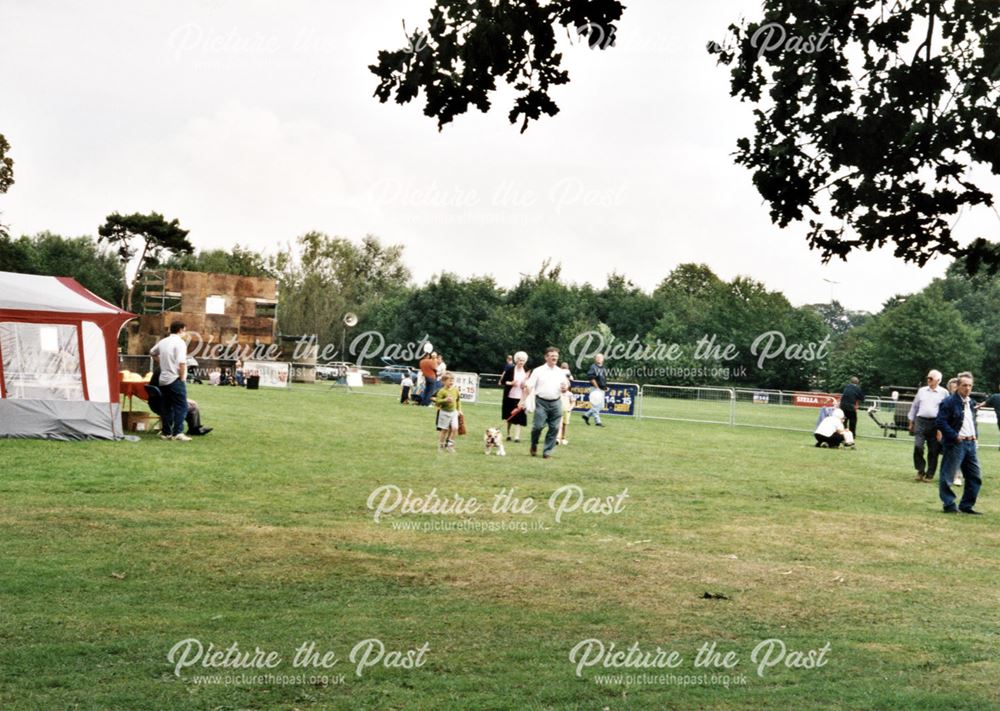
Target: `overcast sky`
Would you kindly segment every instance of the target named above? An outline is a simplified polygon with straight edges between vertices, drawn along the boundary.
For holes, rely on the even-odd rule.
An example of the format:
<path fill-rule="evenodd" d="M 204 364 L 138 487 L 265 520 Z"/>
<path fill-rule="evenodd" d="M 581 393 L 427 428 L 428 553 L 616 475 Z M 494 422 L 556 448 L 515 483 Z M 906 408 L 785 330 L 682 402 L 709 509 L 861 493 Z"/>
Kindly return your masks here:
<path fill-rule="evenodd" d="M 875 310 L 892 294 L 919 290 L 948 266 L 939 259 L 922 269 L 899 262 L 888 251 L 856 254 L 848 264 L 823 265 L 805 243 L 805 227 L 775 228 L 746 170 L 731 163 L 735 140 L 751 128 L 749 109 L 729 97 L 727 74 L 703 49 L 709 39 L 721 40 L 730 21 L 759 14 L 759 3 L 739 0 L 630 2 L 618 34 L 618 47 L 602 53 L 566 43 L 571 83 L 553 91 L 562 113 L 533 124 L 524 135 L 507 122 L 510 94 L 498 93 L 492 113 L 463 115 L 440 133 L 418 103 L 381 105 L 371 96 L 377 81 L 367 68 L 379 50 L 404 46 L 402 19 L 410 29 L 426 22 L 430 0 L 173 0 L 169 2 L 0 0 L 0 66 L 4 67 L 0 109 L 0 130 L 12 145 L 16 183 L 0 201 L 3 219 L 16 235 L 48 230 L 69 236 L 93 234 L 109 212 L 158 211 L 181 222 L 198 248 L 227 248 L 238 242 L 265 252 L 311 229 L 357 239 L 368 232 L 405 247 L 405 260 L 420 283 L 439 271 L 493 275 L 501 285 L 513 285 L 521 272 L 536 272 L 545 257 L 561 263 L 568 280 L 600 284 L 615 270 L 650 290 L 680 262 L 704 262 L 726 280 L 742 273 L 784 292 L 795 305 L 837 299 L 851 308 Z M 995 218 L 971 215 L 960 222 L 960 237 L 996 230 Z"/>

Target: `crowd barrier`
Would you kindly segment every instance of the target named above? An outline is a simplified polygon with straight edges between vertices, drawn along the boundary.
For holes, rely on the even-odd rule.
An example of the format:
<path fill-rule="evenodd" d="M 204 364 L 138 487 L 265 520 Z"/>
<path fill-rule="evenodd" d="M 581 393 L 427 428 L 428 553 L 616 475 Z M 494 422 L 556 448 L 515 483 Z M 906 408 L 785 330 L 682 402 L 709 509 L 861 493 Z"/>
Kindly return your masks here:
<path fill-rule="evenodd" d="M 830 404 L 836 395 L 772 389 L 730 388 L 711 386 L 647 385 L 638 386 L 638 401 L 633 409 L 636 419 L 673 421 L 800 432 L 809 435 L 815 430 L 821 410 L 818 405 Z M 912 444 L 913 439 L 907 433 L 905 424 L 910 402 L 877 396 L 867 398 L 858 412 L 858 437 L 888 439 Z M 399 398 L 399 386 L 388 368 L 363 366 L 365 386 L 358 388 L 347 388 L 353 392 Z M 502 396 L 499 373 L 478 373 L 478 386 L 474 404 L 500 408 Z M 986 413 L 980 417 L 980 435 L 986 446 L 995 447 L 1000 441 L 1000 435 L 993 420 Z M 874 408 L 878 423 L 867 413 L 870 408 Z M 340 380 L 332 387 L 346 387 Z M 881 425 L 895 425 L 888 428 Z"/>

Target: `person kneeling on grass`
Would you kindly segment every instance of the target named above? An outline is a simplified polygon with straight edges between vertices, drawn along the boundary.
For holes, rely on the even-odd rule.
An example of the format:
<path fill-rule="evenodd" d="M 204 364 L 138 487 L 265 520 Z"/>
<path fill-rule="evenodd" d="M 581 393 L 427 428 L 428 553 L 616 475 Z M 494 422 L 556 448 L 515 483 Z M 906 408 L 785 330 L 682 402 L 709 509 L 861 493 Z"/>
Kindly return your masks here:
<path fill-rule="evenodd" d="M 454 439 L 458 432 L 459 426 L 459 417 L 461 410 L 460 391 L 454 384 L 454 377 L 451 373 L 445 372 L 441 379 L 442 386 L 433 396 L 430 401 L 438 407 L 436 418 L 436 428 L 439 434 L 439 450 L 455 453 Z"/>
<path fill-rule="evenodd" d="M 847 435 L 850 430 L 846 430 L 844 421 L 845 417 L 844 412 L 837 407 L 832 414 L 822 420 L 817 427 L 814 433 L 816 441 L 816 447 L 823 447 L 838 448 L 847 441 Z M 851 437 L 848 446 L 853 445 L 853 437 Z"/>

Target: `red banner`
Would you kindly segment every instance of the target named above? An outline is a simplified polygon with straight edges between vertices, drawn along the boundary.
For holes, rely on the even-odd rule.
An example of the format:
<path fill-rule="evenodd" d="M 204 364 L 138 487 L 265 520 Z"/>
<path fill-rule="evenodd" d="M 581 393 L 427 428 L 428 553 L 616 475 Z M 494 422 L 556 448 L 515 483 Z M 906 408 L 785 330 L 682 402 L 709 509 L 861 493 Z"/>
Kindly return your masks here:
<path fill-rule="evenodd" d="M 803 407 L 811 407 L 818 408 L 837 405 L 839 400 L 839 396 L 830 394 L 818 393 L 795 393 L 793 396 L 793 405 Z"/>

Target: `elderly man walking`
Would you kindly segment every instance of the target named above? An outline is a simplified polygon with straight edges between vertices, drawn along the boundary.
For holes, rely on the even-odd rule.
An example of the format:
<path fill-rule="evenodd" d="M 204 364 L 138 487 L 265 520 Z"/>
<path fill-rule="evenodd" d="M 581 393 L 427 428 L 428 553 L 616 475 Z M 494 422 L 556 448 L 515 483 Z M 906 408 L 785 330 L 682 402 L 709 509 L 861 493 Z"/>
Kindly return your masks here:
<path fill-rule="evenodd" d="M 950 394 L 941 386 L 942 374 L 936 369 L 928 372 L 926 378 L 927 384 L 918 390 L 908 414 L 908 429 L 915 437 L 914 443 L 913 460 L 916 471 L 915 481 L 930 482 L 934 480 L 941 448 L 936 422 L 940 405 Z M 927 458 L 925 463 L 924 454 L 925 443 L 927 451 Z"/>
<path fill-rule="evenodd" d="M 979 514 L 974 508 L 981 485 L 981 472 L 977 454 L 977 432 L 974 412 L 970 395 L 973 387 L 973 375 L 964 371 L 958 375 L 958 391 L 943 401 L 940 406 L 936 423 L 942 434 L 943 446 L 943 458 L 939 480 L 939 493 L 945 513 Z M 956 494 L 951 488 L 955 474 L 960 468 L 965 478 L 965 486 L 961 500 L 956 508 Z"/>

